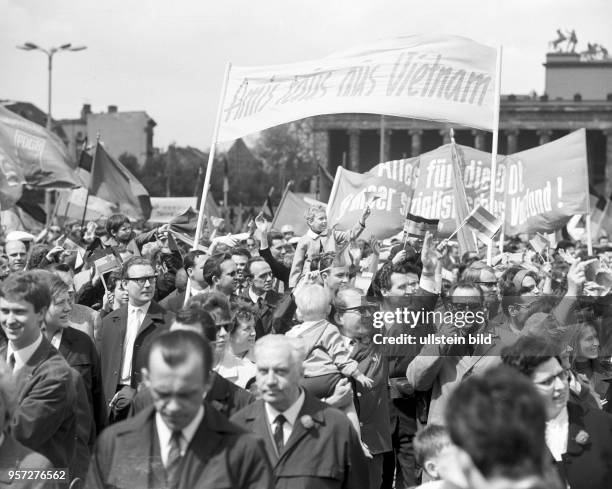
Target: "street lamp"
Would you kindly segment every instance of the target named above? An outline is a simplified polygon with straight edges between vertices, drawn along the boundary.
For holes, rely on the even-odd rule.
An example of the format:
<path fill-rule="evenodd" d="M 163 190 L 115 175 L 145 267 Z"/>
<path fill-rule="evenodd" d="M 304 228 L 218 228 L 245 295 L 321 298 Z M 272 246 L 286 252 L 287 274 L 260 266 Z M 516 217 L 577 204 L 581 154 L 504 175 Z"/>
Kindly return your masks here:
<path fill-rule="evenodd" d="M 64 44 L 58 47 L 53 47 L 47 50 L 31 42 L 27 42 L 22 45 L 16 47 L 20 49 L 28 51 L 37 50 L 46 54 L 48 58 L 48 107 L 46 128 L 51 131 L 51 125 L 52 117 L 51 113 L 52 89 L 52 60 L 55 53 L 62 51 L 81 51 L 87 49 L 86 46 L 74 46 L 70 43 Z"/>

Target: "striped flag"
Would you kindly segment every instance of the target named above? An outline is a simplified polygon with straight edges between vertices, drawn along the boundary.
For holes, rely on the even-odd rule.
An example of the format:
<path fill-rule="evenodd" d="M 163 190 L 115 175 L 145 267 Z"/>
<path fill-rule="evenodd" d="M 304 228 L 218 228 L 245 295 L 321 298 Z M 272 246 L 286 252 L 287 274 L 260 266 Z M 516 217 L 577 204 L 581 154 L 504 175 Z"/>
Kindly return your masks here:
<path fill-rule="evenodd" d="M 545 236 L 540 233 L 536 233 L 536 234 L 529 242 L 534 250 L 538 253 L 541 253 L 547 249 L 550 245 L 549 240 Z"/>
<path fill-rule="evenodd" d="M 423 239 L 428 231 L 435 235 L 438 229 L 439 219 L 428 219 L 408 213 L 404 226 L 404 232 L 405 236 Z"/>
<path fill-rule="evenodd" d="M 498 232 L 502 225 L 502 221 L 489 212 L 484 206 L 480 205 L 471 212 L 468 216 L 465 223 L 468 227 L 472 229 L 479 239 L 488 245 L 492 240 L 493 236 Z"/>

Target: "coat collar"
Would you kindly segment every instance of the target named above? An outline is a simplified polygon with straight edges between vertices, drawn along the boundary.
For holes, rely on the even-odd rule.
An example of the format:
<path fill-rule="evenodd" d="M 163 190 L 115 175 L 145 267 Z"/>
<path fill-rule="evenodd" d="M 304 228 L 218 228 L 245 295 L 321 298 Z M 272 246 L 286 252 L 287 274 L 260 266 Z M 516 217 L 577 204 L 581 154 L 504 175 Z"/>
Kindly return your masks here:
<path fill-rule="evenodd" d="M 261 399 L 253 404 L 251 409 L 246 415 L 245 420 L 250 426 L 251 431 L 264 441 L 267 454 L 273 466 L 277 466 L 284 458 L 293 451 L 298 443 L 312 430 L 316 430 L 316 425 L 325 425 L 323 409 L 327 406 L 307 392 L 305 392 L 305 398 L 304 403 L 299 413 L 291 435 L 284 447 L 282 452 L 278 455 L 275 447 L 267 420 L 264 403 Z M 307 429 L 301 419 L 305 416 L 309 416 L 315 424 L 314 426 Z"/>
<path fill-rule="evenodd" d="M 122 468 L 130 471 L 129 478 L 132 487 L 149 487 L 149 476 L 159 472 L 162 457 L 151 457 L 151 453 L 160 452 L 151 444 L 160 442 L 154 432 L 155 416 L 155 406 L 149 406 L 136 416 L 116 426 L 115 458 L 123 461 Z M 189 445 L 184 462 L 185 469 L 182 473 L 179 487 L 187 487 L 185 481 L 198 480 L 200 474 L 205 468 L 215 449 L 222 443 L 224 436 L 242 433 L 242 431 L 217 412 L 209 403 L 204 402 L 205 415 Z M 198 463 L 190 463 L 194 458 Z"/>

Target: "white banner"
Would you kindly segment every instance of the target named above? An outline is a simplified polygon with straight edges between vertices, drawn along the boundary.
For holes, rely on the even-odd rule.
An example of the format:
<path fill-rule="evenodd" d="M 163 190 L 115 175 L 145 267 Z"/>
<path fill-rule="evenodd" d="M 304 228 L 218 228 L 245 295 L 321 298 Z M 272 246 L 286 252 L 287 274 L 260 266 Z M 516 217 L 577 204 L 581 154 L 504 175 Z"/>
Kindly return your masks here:
<path fill-rule="evenodd" d="M 430 35 L 410 35 L 380 41 L 359 47 L 318 60 L 284 65 L 256 67 L 232 67 L 229 74 L 219 130 L 218 141 L 229 141 L 274 126 L 314 115 L 340 113 L 372 113 L 449 122 L 491 131 L 493 124 L 496 57 L 497 50 L 462 37 Z"/>
<path fill-rule="evenodd" d="M 152 212 L 149 221 L 159 223 L 168 223 L 173 218 L 190 207 L 195 208 L 197 204 L 197 197 L 151 197 Z"/>

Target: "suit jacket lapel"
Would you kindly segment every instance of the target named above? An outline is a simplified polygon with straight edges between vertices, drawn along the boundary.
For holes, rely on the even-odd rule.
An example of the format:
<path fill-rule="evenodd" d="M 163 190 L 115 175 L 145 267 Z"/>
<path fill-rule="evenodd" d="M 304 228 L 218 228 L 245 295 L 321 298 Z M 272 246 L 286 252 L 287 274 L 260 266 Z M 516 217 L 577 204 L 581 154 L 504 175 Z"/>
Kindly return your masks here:
<path fill-rule="evenodd" d="M 566 453 L 562 457 L 563 463 L 567 462 L 566 457 L 574 457 L 579 455 L 585 450 L 585 445 L 579 444 L 576 440 L 577 435 L 582 431 L 586 431 L 582 419 L 581 407 L 579 405 L 570 402 L 567 406 L 568 410 L 568 418 L 569 422 L 568 433 L 567 448 Z"/>
<path fill-rule="evenodd" d="M 189 445 L 183 461 L 181 476 L 179 483 L 179 488 L 191 489 L 193 482 L 199 480 L 209 461 L 213 453 L 222 441 L 222 436 L 218 431 L 221 422 L 218 415 L 209 403 L 204 403 L 205 412 L 204 417 L 194 435 Z"/>
<path fill-rule="evenodd" d="M 149 309 L 138 329 L 136 336 L 140 336 L 141 332 L 148 328 L 155 321 L 163 321 L 163 314 L 162 312 L 155 302 L 151 302 Z"/>
<path fill-rule="evenodd" d="M 116 443 L 115 458 L 122 461 L 121 466 L 117 471 L 115 475 L 116 480 L 122 482 L 129 480 L 131 487 L 162 487 L 166 484 L 156 485 L 150 485 L 150 481 L 159 478 L 159 473 L 163 474 L 161 479 L 165 479 L 165 472 L 161 459 L 158 439 L 154 429 L 155 410 L 150 406 L 141 424 L 133 427 L 129 433 L 125 433 L 121 436 L 116 437 Z M 157 442 L 157 448 L 152 444 Z"/>
<path fill-rule="evenodd" d="M 264 443 L 267 455 L 273 466 L 277 464 L 279 458 L 268 423 L 263 401 L 258 401 L 253 404 L 253 409 L 251 413 L 247 415 L 246 420 L 250 426 L 250 430 L 261 439 Z"/>
<path fill-rule="evenodd" d="M 310 416 L 314 422 L 323 423 L 323 419 L 316 407 L 311 401 L 310 397 L 306 392 L 304 403 L 297 417 L 291 434 L 280 455 L 278 463 L 307 435 L 312 427 L 307 429 L 302 422 L 302 416 Z"/>

